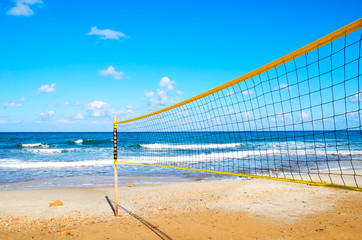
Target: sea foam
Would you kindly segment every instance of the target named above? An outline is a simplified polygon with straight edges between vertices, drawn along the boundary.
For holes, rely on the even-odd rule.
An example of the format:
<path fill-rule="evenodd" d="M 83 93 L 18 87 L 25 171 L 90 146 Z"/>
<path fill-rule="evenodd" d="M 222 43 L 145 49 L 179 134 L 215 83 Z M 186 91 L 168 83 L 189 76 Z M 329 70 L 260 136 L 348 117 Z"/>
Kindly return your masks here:
<path fill-rule="evenodd" d="M 67 148 L 65 149 L 26 149 L 26 151 L 27 151 L 34 154 L 58 154 L 68 152 L 72 152 L 81 150 L 82 149 L 74 148 Z"/>
<path fill-rule="evenodd" d="M 20 169 L 39 168 L 67 168 L 72 167 L 70 168 L 91 167 L 96 167 L 109 166 L 113 165 L 113 161 L 104 159 L 105 160 L 98 160 L 78 161 L 70 162 L 58 161 L 52 162 L 46 161 L 48 162 L 42 161 L 30 161 L 32 162 L 26 161 L 12 160 L 8 160 L 4 163 L 0 163 L 0 168 Z M 0 162 L 2 162 L 2 158 Z"/>
<path fill-rule="evenodd" d="M 234 148 L 241 145 L 241 143 L 237 143 L 219 144 L 189 144 L 177 145 L 163 144 L 156 143 L 152 144 L 141 144 L 142 147 L 152 149 L 206 149 L 225 148 Z"/>
<path fill-rule="evenodd" d="M 25 148 L 30 148 L 41 147 L 45 147 L 43 148 L 49 147 L 49 145 L 45 143 L 40 143 L 24 144 L 22 142 L 21 146 Z"/>

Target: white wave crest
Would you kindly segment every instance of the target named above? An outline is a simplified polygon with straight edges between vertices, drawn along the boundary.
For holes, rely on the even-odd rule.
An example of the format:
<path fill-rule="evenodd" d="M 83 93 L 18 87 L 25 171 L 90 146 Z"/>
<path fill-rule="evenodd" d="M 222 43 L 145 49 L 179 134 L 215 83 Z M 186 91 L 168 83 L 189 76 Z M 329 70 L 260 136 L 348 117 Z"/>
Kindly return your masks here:
<path fill-rule="evenodd" d="M 307 156 L 305 155 L 312 156 L 345 156 L 362 155 L 362 151 L 346 151 L 338 151 L 338 153 L 335 151 L 319 151 L 307 150 L 309 151 L 301 150 L 292 150 L 270 149 L 265 150 L 251 150 L 228 152 L 214 153 L 194 155 L 165 156 L 149 156 L 129 157 L 120 161 L 142 162 L 145 163 L 170 162 L 188 162 L 195 163 L 211 161 L 220 161 L 236 159 L 241 159 L 250 158 L 250 161 L 254 161 L 262 156 L 265 161 L 265 156 L 269 156 L 269 160 L 271 160 L 273 156 L 282 156 L 286 158 L 289 156 Z"/>
<path fill-rule="evenodd" d="M 109 159 L 110 160 L 92 160 L 84 161 L 64 162 L 60 161 L 54 162 L 46 162 L 42 161 L 36 162 L 25 162 L 17 160 L 8 161 L 5 163 L 0 164 L 0 168 L 20 169 L 41 168 L 66 168 L 73 167 L 71 168 L 88 167 L 96 167 L 109 166 L 113 165 L 113 160 Z"/>
<path fill-rule="evenodd" d="M 212 153 L 208 154 L 190 155 L 192 156 L 184 155 L 168 157 L 160 156 L 159 157 L 155 156 L 151 157 L 152 156 L 128 157 L 129 158 L 118 160 L 121 161 L 141 162 L 146 163 L 156 163 L 161 161 L 164 162 L 191 162 L 193 163 L 211 161 L 218 161 L 235 159 L 239 159 L 246 158 L 250 156 L 256 156 L 276 154 L 281 154 L 280 150 L 274 149 L 267 150 L 257 150 L 241 151 L 222 153 Z"/>
<path fill-rule="evenodd" d="M 342 156 L 344 157 L 349 156 L 362 156 L 362 151 L 360 150 L 350 150 L 352 151 L 346 150 L 340 150 L 336 151 L 335 149 L 328 149 L 328 148 L 324 150 L 309 149 L 301 150 L 290 149 L 288 150 L 282 149 L 284 150 L 280 150 L 280 153 L 284 155 L 296 156 L 296 155 L 300 156 L 304 156 L 306 155 L 310 156 L 314 155 L 325 156 L 335 156 L 333 157 Z"/>
<path fill-rule="evenodd" d="M 35 154 L 57 154 L 67 152 L 71 152 L 80 150 L 81 149 L 73 148 L 70 148 L 66 149 L 27 149 L 28 152 Z"/>
<path fill-rule="evenodd" d="M 194 144 L 182 145 L 178 145 L 162 144 L 157 143 L 153 144 L 141 144 L 141 146 L 146 148 L 153 149 L 213 149 L 218 148 L 222 149 L 223 148 L 234 148 L 241 145 L 241 143 L 237 143 L 221 144 Z"/>
<path fill-rule="evenodd" d="M 83 139 L 81 139 L 74 141 L 76 144 L 82 144 L 83 143 Z"/>
<path fill-rule="evenodd" d="M 47 148 L 45 147 L 49 147 L 49 146 L 48 144 L 38 143 L 34 143 L 32 144 L 21 144 L 22 147 L 27 148 L 42 147 Z"/>

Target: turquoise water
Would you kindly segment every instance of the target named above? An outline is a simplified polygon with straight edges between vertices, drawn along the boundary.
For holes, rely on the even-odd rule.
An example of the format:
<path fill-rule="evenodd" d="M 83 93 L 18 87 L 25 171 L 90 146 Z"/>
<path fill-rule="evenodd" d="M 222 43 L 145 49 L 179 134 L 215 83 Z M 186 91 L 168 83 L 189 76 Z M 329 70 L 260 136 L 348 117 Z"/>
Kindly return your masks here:
<path fill-rule="evenodd" d="M 304 171 L 326 173 L 330 171 L 353 171 L 362 168 L 362 143 L 360 131 L 322 132 L 300 132 L 236 132 L 152 133 L 118 133 L 118 157 L 120 161 L 144 162 L 231 172 L 242 172 L 252 174 L 260 174 L 267 171 L 292 172 Z M 112 133 L 0 133 L 0 190 L 16 189 L 62 187 L 78 187 L 111 186 L 113 182 L 113 152 Z M 197 178 L 220 178 L 220 175 L 137 165 L 127 165 L 119 164 L 118 169 L 120 182 L 125 184 L 131 181 L 137 184 L 155 184 L 173 181 L 188 181 Z"/>

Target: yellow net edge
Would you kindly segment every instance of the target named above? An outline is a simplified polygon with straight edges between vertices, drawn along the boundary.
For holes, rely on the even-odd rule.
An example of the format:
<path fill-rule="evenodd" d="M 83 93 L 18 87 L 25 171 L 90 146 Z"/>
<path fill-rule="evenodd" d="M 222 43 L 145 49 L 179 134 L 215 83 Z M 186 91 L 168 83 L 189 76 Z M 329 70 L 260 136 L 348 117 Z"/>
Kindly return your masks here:
<path fill-rule="evenodd" d="M 301 180 L 286 178 L 282 178 L 266 176 L 249 174 L 239 173 L 228 172 L 209 170 L 190 168 L 172 166 L 155 164 L 147 163 L 134 162 L 118 161 L 114 161 L 115 164 L 119 163 L 124 164 L 142 165 L 147 166 L 151 166 L 168 168 L 184 170 L 193 171 L 221 174 L 226 175 L 230 175 L 244 177 L 256 178 L 263 179 L 273 180 L 287 182 L 300 183 L 315 186 L 320 186 L 341 189 L 355 191 L 362 192 L 362 188 L 361 187 L 357 187 L 341 185 L 322 182 L 318 182 L 305 180 Z"/>

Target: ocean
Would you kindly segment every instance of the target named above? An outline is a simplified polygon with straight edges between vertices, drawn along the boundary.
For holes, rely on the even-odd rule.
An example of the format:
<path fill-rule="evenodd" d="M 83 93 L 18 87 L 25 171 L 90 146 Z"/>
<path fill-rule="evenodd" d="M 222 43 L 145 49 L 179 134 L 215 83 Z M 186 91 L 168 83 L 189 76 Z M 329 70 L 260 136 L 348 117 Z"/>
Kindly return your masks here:
<path fill-rule="evenodd" d="M 324 173 L 333 172 L 350 173 L 362 169 L 362 144 L 360 131 L 322 132 L 301 132 L 240 132 L 146 133 L 118 133 L 118 157 L 120 161 L 144 162 L 231 172 L 240 172 L 252 174 L 262 174 L 268 172 L 288 171 L 297 172 L 304 171 Z M 0 190 L 57 188 L 62 187 L 100 187 L 113 185 L 113 133 L 0 133 Z M 118 164 L 118 171 L 120 184 L 158 184 L 181 181 L 191 181 L 202 178 L 221 179 L 239 178 L 238 177 L 139 165 Z"/>

